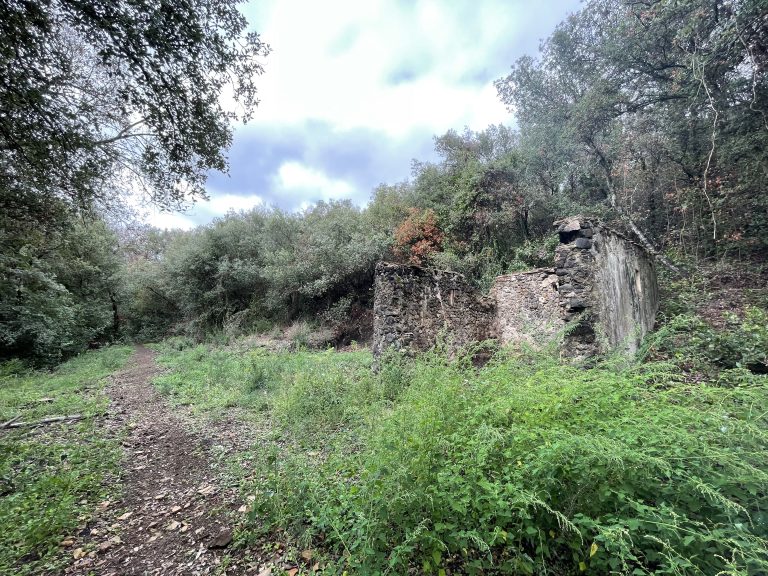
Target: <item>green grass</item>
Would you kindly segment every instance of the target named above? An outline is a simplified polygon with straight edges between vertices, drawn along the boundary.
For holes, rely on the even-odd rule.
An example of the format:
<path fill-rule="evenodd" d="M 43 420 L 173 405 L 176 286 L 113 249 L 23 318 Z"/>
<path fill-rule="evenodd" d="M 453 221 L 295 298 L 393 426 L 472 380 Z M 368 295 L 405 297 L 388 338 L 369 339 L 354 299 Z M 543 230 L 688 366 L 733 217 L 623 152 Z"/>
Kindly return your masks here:
<path fill-rule="evenodd" d="M 297 432 L 312 432 L 296 435 L 305 438 L 337 430 L 358 417 L 374 393 L 373 381 L 370 377 L 372 359 L 370 353 L 364 350 L 343 353 L 302 351 L 296 352 L 270 353 L 260 350 L 246 352 L 203 345 L 186 348 L 180 351 L 169 345 L 160 345 L 158 363 L 172 370 L 154 379 L 155 384 L 169 399 L 172 404 L 189 406 L 192 411 L 214 419 L 232 408 L 237 408 L 243 418 L 257 420 L 266 415 L 279 421 L 284 428 Z M 301 412 L 302 418 L 297 420 L 292 417 L 295 411 Z"/>
<path fill-rule="evenodd" d="M 20 429 L 0 432 L 0 523 L 3 527 L 0 537 L 0 574 L 36 574 L 62 566 L 66 553 L 58 545 L 65 537 L 70 536 L 114 487 L 107 484 L 105 479 L 116 473 L 120 455 L 119 440 L 104 437 L 93 417 L 105 412 L 108 402 L 103 392 L 104 378 L 122 366 L 133 350 L 128 347 L 111 347 L 102 350 L 85 353 L 62 365 L 53 372 L 19 372 L 7 369 L 0 379 L 0 421 L 4 422 L 20 414 L 22 421 L 35 421 L 49 416 L 79 414 L 87 417 L 80 422 L 63 427 L 57 424 L 35 429 Z"/>
<path fill-rule="evenodd" d="M 374 374 L 368 352 L 270 354 L 199 347 L 181 351 L 166 350 L 163 362 L 175 370 L 157 383 L 179 403 L 189 403 L 212 415 L 234 405 L 247 417 L 271 427 L 254 448 L 238 460 L 242 491 L 256 496 L 250 524 L 239 540 L 247 545 L 266 537 L 291 542 L 297 549 L 318 548 L 327 574 L 403 574 L 413 570 L 428 574 L 634 574 L 758 575 L 768 572 L 768 379 L 741 369 L 690 374 L 671 362 L 606 362 L 589 370 L 566 365 L 551 357 L 501 354 L 479 371 L 465 359 L 450 361 L 434 353 L 411 361 L 393 355 Z M 695 342 L 688 351 L 700 363 L 707 361 L 707 347 Z M 685 322 L 674 336 L 696 327 Z"/>

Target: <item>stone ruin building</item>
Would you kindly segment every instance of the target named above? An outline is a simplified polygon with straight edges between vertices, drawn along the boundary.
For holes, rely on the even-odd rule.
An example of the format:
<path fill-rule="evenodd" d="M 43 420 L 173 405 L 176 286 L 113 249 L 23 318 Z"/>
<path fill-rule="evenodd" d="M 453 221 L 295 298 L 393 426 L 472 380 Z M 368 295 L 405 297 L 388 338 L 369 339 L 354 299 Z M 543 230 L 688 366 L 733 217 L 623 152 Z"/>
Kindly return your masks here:
<path fill-rule="evenodd" d="M 373 350 L 377 356 L 389 347 L 418 351 L 430 349 L 443 336 L 452 350 L 477 342 L 493 339 L 504 345 L 525 343 L 537 348 L 559 337 L 562 355 L 584 359 L 615 349 L 635 352 L 642 338 L 653 326 L 658 307 L 658 290 L 655 269 L 651 256 L 640 246 L 619 233 L 579 216 L 555 222 L 560 242 L 555 251 L 555 268 L 541 268 L 497 277 L 488 295 L 482 294 L 459 273 L 383 262 L 376 265 L 375 284 Z"/>

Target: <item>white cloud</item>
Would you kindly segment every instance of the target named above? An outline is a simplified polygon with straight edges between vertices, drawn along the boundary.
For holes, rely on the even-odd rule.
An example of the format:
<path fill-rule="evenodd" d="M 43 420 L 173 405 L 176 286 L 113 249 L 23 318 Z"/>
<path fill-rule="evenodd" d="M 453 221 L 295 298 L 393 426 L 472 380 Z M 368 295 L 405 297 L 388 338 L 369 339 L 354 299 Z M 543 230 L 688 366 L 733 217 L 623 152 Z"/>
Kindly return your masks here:
<path fill-rule="evenodd" d="M 265 73 L 257 79 L 260 104 L 248 126 L 235 126 L 235 141 L 245 141 L 256 134 L 301 134 L 297 142 L 286 142 L 284 138 L 252 138 L 259 146 L 232 158 L 232 172 L 238 176 L 209 190 L 211 201 L 199 203 L 182 215 L 155 213 L 149 221 L 157 225 L 187 228 L 225 214 L 229 210 L 242 210 L 273 202 L 292 210 L 320 199 L 363 198 L 371 189 L 361 190 L 359 182 L 394 182 L 407 174 L 408 162 L 395 169 L 406 151 L 423 159 L 431 144 L 431 135 L 466 127 L 480 131 L 490 124 L 513 123 L 513 117 L 499 101 L 492 80 L 507 73 L 509 65 L 525 53 L 534 53 L 539 39 L 547 36 L 568 11 L 577 10 L 581 0 L 553 0 L 539 5 L 526 0 L 410 0 L 397 2 L 390 0 L 252 0 L 242 7 L 251 25 L 274 50 L 263 62 Z M 328 148 L 358 133 L 374 134 L 388 145 L 379 147 L 386 155 L 373 162 L 360 162 L 362 155 Z M 221 99 L 226 108 L 235 106 L 230 90 Z M 268 161 L 252 161 L 263 150 Z M 382 173 L 370 174 L 374 163 Z M 329 143 L 329 126 L 334 139 Z"/>
<path fill-rule="evenodd" d="M 152 210 L 145 215 L 145 222 L 157 228 L 164 229 L 176 229 L 189 230 L 193 228 L 198 224 L 181 213 L 171 212 L 164 212 Z"/>
<path fill-rule="evenodd" d="M 282 191 L 295 197 L 306 197 L 317 198 L 326 200 L 348 198 L 354 191 L 354 187 L 348 182 L 344 180 L 331 178 L 322 172 L 295 161 L 289 161 L 282 164 L 279 168 L 275 180 L 276 187 Z"/>
<path fill-rule="evenodd" d="M 143 201 L 141 196 L 135 195 L 128 200 L 135 211 L 141 216 L 144 222 L 161 229 L 176 229 L 189 230 L 203 223 L 208 222 L 214 218 L 223 216 L 232 211 L 246 211 L 265 204 L 263 199 L 257 195 L 219 194 L 213 191 L 209 200 L 199 201 L 182 212 L 172 212 L 162 211 Z"/>
<path fill-rule="evenodd" d="M 491 82 L 481 86 L 466 79 L 481 70 L 501 36 L 514 37 L 518 27 L 520 4 L 483 3 L 480 7 L 462 10 L 443 2 L 394 3 L 389 1 L 353 1 L 306 2 L 282 0 L 253 15 L 254 25 L 274 50 L 265 61 L 266 72 L 260 79 L 260 107 L 253 125 L 257 128 L 260 123 L 296 123 L 309 119 L 324 121 L 342 130 L 364 127 L 398 137 L 424 126 L 436 134 L 466 125 L 481 130 L 490 123 L 509 122 L 509 114 L 499 102 Z"/>
<path fill-rule="evenodd" d="M 210 194 L 210 200 L 198 202 L 193 209 L 199 209 L 217 215 L 224 215 L 230 211 L 234 211 L 249 210 L 264 204 L 263 200 L 260 196 L 253 194 L 249 195 L 219 194 L 214 192 Z"/>

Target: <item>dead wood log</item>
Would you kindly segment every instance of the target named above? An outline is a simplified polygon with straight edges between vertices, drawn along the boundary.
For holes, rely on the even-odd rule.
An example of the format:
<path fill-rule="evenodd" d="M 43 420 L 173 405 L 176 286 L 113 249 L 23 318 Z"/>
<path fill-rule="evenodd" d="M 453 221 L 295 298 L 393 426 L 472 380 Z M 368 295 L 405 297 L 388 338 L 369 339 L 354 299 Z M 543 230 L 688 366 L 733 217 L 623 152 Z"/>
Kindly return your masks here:
<path fill-rule="evenodd" d="M 21 418 L 21 415 L 17 415 L 9 420 L 0 425 L 0 429 L 2 429 L 10 427 L 10 426 Z"/>
<path fill-rule="evenodd" d="M 74 414 L 76 415 L 55 416 L 32 422 L 18 422 L 6 423 L 5 427 L 9 428 L 32 427 L 45 425 L 58 422 L 71 423 L 78 421 L 84 418 L 84 415 Z"/>

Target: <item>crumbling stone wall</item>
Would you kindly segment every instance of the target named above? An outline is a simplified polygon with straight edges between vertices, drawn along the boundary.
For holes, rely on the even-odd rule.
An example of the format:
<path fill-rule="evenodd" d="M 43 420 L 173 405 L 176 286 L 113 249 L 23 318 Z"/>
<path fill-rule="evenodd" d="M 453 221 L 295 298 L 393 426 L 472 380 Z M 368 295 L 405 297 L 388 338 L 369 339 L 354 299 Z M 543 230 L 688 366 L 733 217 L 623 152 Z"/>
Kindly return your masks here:
<path fill-rule="evenodd" d="M 415 266 L 379 263 L 376 267 L 374 313 L 374 354 L 378 355 L 386 348 L 425 350 L 433 347 L 442 332 L 448 337 L 453 348 L 492 338 L 503 344 L 527 343 L 536 346 L 563 335 L 561 352 L 568 357 L 585 358 L 620 347 L 634 353 L 643 337 L 653 326 L 658 306 L 657 280 L 652 260 L 645 250 L 622 235 L 578 215 L 555 223 L 560 241 L 555 254 L 555 267 L 505 275 L 497 278 L 488 296 L 483 296 L 458 273 L 426 269 Z"/>
<path fill-rule="evenodd" d="M 525 343 L 534 347 L 552 340 L 563 328 L 563 322 L 558 289 L 558 279 L 554 269 L 543 268 L 529 271 L 504 275 L 496 278 L 489 294 L 496 305 L 492 330 L 493 335 L 502 344 Z"/>
<path fill-rule="evenodd" d="M 558 289 L 565 322 L 571 322 L 575 325 L 564 338 L 563 352 L 568 356 L 586 357 L 619 348 L 635 353 L 645 333 L 652 329 L 658 308 L 658 290 L 655 269 L 650 255 L 641 247 L 620 234 L 605 227 L 594 226 L 592 222 L 582 217 L 574 217 L 556 223 L 560 241 L 556 251 L 556 273 L 558 277 Z"/>
<path fill-rule="evenodd" d="M 453 349 L 490 338 L 494 306 L 492 300 L 483 296 L 465 280 L 464 276 L 455 272 L 426 269 L 417 266 L 391 264 L 380 262 L 376 267 L 375 284 L 373 350 L 375 355 L 379 355 L 385 348 L 425 350 L 434 346 L 440 334 L 444 333 Z"/>

